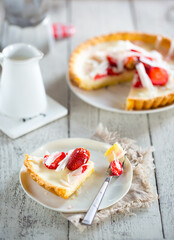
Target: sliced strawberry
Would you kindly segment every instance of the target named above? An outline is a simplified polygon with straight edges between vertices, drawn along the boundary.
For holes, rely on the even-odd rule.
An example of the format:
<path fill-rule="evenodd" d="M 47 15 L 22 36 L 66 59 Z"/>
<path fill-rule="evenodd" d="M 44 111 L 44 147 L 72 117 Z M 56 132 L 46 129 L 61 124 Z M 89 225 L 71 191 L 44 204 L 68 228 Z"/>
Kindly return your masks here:
<path fill-rule="evenodd" d="M 148 74 L 151 80 L 153 85 L 156 85 L 161 86 L 165 85 L 168 81 L 169 76 L 167 71 L 165 69 L 158 67 L 151 67 Z"/>
<path fill-rule="evenodd" d="M 121 162 L 119 160 L 115 160 L 111 162 L 110 165 L 111 171 L 113 175 L 120 176 L 122 173 L 123 172 L 123 168 Z"/>
<path fill-rule="evenodd" d="M 66 154 L 63 152 L 59 152 L 61 153 L 55 154 L 54 159 L 54 161 L 49 165 L 47 165 L 47 161 L 50 155 L 45 155 L 43 161 L 46 167 L 50 169 L 56 169 L 58 167 L 59 163 L 60 162 L 65 158 Z"/>
<path fill-rule="evenodd" d="M 87 165 L 83 165 L 85 166 L 82 166 L 82 173 L 84 173 L 86 171 L 87 167 Z"/>
<path fill-rule="evenodd" d="M 95 75 L 94 80 L 97 80 L 107 76 L 107 74 L 105 73 L 103 74 L 99 74 Z"/>
<path fill-rule="evenodd" d="M 148 73 L 149 75 L 149 71 L 151 68 L 152 67 L 148 64 L 144 62 L 141 63 L 144 65 L 147 75 Z"/>
<path fill-rule="evenodd" d="M 134 49 L 130 49 L 130 51 L 138 53 L 142 53 L 139 51 Z"/>
<path fill-rule="evenodd" d="M 110 77 L 111 76 L 115 75 L 115 73 L 111 67 L 108 67 L 107 69 L 107 73 Z"/>
<path fill-rule="evenodd" d="M 116 72 L 115 73 L 114 68 L 108 67 L 107 70 L 107 74 L 110 76 L 116 76 L 121 74 L 121 72 Z"/>
<path fill-rule="evenodd" d="M 117 60 L 112 57 L 108 55 L 107 58 L 108 61 L 110 66 L 113 67 L 117 67 Z"/>
<path fill-rule="evenodd" d="M 136 83 L 133 84 L 133 87 L 138 88 L 144 87 L 143 86 L 140 79 L 138 79 Z"/>
<path fill-rule="evenodd" d="M 151 61 L 155 60 L 151 57 L 146 57 L 148 56 L 144 57 Z"/>
<path fill-rule="evenodd" d="M 127 58 L 124 60 L 124 66 L 127 70 L 131 70 L 135 69 L 135 67 L 138 61 L 138 58 L 135 56 L 131 56 Z"/>
<path fill-rule="evenodd" d="M 87 163 L 89 159 L 90 155 L 90 152 L 87 150 L 83 148 L 76 148 L 72 153 L 70 156 L 69 160 L 67 164 L 67 168 L 72 171 L 73 171 L 82 166 L 82 165 Z"/>
<path fill-rule="evenodd" d="M 133 87 L 138 88 L 139 88 L 143 87 L 142 83 L 140 79 L 140 78 L 137 73 L 136 74 L 133 80 Z"/>

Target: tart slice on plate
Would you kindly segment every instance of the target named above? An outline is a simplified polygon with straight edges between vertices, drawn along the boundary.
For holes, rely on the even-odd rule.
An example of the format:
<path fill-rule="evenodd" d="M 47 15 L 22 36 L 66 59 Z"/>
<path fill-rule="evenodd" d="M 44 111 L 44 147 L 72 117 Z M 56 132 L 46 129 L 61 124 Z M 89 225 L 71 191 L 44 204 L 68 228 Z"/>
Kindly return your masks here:
<path fill-rule="evenodd" d="M 120 84 L 124 84 L 124 82 L 132 81 L 132 86 L 126 100 L 125 105 L 127 110 L 141 110 L 155 108 L 167 105 L 174 102 L 174 85 L 173 56 L 173 45 L 170 39 L 161 36 L 139 33 L 117 33 L 94 38 L 82 44 L 74 50 L 71 56 L 69 64 L 69 75 L 70 81 L 79 87 L 85 90 L 95 90 L 103 87 L 120 83 Z"/>
<path fill-rule="evenodd" d="M 66 199 L 70 197 L 83 183 L 92 173 L 94 170 L 94 163 L 89 160 L 90 154 L 88 150 L 83 148 L 76 148 L 66 153 L 64 152 L 54 152 L 41 157 L 30 156 L 26 153 L 24 164 L 33 180 L 37 182 L 41 186 L 47 190 L 61 197 Z"/>

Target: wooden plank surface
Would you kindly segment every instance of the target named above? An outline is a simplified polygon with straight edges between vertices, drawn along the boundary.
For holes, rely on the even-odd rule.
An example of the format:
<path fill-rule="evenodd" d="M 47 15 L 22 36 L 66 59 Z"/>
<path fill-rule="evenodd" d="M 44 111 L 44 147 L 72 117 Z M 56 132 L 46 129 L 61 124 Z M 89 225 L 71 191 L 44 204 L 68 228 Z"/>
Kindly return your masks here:
<path fill-rule="evenodd" d="M 148 116 L 149 120 L 151 136 L 151 141 L 154 146 L 156 150 L 154 154 L 155 158 L 156 172 L 158 188 L 160 209 L 161 213 L 161 218 L 163 226 L 163 234 L 166 239 L 174 239 L 174 204 L 173 206 L 174 198 L 174 190 L 173 186 L 174 178 L 173 158 L 174 127 L 174 110 L 170 110 L 163 113 L 153 114 Z M 172 1 L 161 2 L 151 1 L 151 9 L 154 9 L 153 14 L 150 14 L 149 6 L 147 1 L 134 1 L 134 5 L 136 13 L 137 23 L 138 30 L 147 31 L 158 34 L 162 34 L 170 37 L 174 37 L 174 33 L 173 29 L 174 23 L 174 2 Z M 154 23 L 149 26 L 149 23 L 143 18 L 142 14 L 146 15 L 149 22 Z"/>
<path fill-rule="evenodd" d="M 134 24 L 130 2 L 128 1 L 80 1 L 72 1 L 71 5 L 72 15 L 72 22 L 77 28 L 77 34 L 72 40 L 71 50 L 80 43 L 88 38 L 102 34 L 124 30 L 134 30 Z M 98 110 L 84 103 L 71 93 L 70 112 L 70 136 L 75 136 L 79 134 L 84 137 L 91 136 L 91 132 L 95 129 L 97 122 L 101 122 L 112 130 L 117 130 L 121 136 L 124 136 L 132 138 L 138 141 L 138 143 L 145 147 L 150 145 L 150 141 L 147 118 L 147 115 L 131 115 L 112 113 L 106 111 Z M 90 228 L 81 235 L 79 235 L 79 239 L 114 239 L 116 234 L 118 239 L 125 238 L 135 239 L 148 238 L 162 238 L 162 230 L 158 202 L 156 202 L 151 209 L 138 211 L 136 217 L 111 216 L 105 222 Z M 76 239 L 77 233 L 76 229 L 71 223 L 70 228 L 69 238 L 73 240 Z M 154 175 L 152 179 L 155 188 L 156 188 Z M 80 131 L 78 130 L 80 125 Z"/>
<path fill-rule="evenodd" d="M 1 168 L 0 177 L 1 186 L 0 207 L 0 239 L 8 239 L 12 240 L 27 239 L 49 240 L 56 239 L 64 240 L 68 239 L 68 222 L 58 213 L 45 208 L 29 198 L 23 191 L 19 182 L 19 170 L 23 163 L 25 153 L 30 153 L 42 145 L 50 141 L 66 137 L 68 136 L 68 122 L 67 118 L 63 118 L 56 121 L 15 140 L 11 140 L 0 131 L 0 170 Z M 65 106 L 67 106 L 67 88 L 65 80 L 65 69 L 67 58 L 67 45 L 66 40 L 56 44 L 54 51 L 47 56 L 45 58 L 41 63 L 41 66 L 48 94 L 56 100 L 60 102 Z M 64 1 L 59 1 L 58 5 L 59 9 L 58 14 L 56 17 L 57 21 L 66 22 L 66 5 Z"/>
<path fill-rule="evenodd" d="M 144 0 L 126 0 L 110 1 L 86 0 L 82 1 L 78 0 L 56 1 L 54 0 L 52 8 L 52 20 L 62 22 L 70 21 L 77 27 L 77 34 L 69 42 L 63 41 L 57 43 L 54 51 L 47 55 L 41 63 L 41 67 L 47 92 L 52 97 L 68 108 L 69 112 L 68 116 L 45 126 L 13 141 L 0 132 L 0 180 L 1 184 L 0 191 L 0 195 L 1 199 L 0 204 L 0 239 L 56 239 L 61 240 L 72 239 L 134 239 L 174 239 L 174 212 L 173 207 L 174 193 L 173 186 L 174 174 L 172 162 L 173 158 L 173 125 L 174 111 L 150 115 L 131 115 L 111 113 L 97 109 L 83 102 L 68 90 L 65 80 L 67 58 L 72 50 L 79 44 L 86 39 L 97 35 L 124 30 L 136 30 L 166 34 L 174 37 L 172 11 L 174 2 L 170 0 L 165 1 L 153 0 L 146 1 Z M 121 136 L 135 139 L 142 147 L 148 147 L 151 143 L 155 146 L 156 150 L 155 154 L 156 174 L 152 176 L 152 181 L 156 190 L 156 183 L 160 199 L 150 209 L 138 211 L 136 216 L 112 216 L 102 223 L 90 228 L 82 234 L 79 234 L 77 230 L 73 225 L 68 223 L 59 213 L 46 209 L 27 197 L 24 193 L 20 186 L 18 178 L 19 170 L 23 162 L 24 154 L 31 152 L 40 146 L 48 142 L 65 137 L 91 137 L 96 127 L 100 121 L 111 130 L 117 130 Z M 163 173 L 167 166 L 171 170 L 167 173 Z"/>

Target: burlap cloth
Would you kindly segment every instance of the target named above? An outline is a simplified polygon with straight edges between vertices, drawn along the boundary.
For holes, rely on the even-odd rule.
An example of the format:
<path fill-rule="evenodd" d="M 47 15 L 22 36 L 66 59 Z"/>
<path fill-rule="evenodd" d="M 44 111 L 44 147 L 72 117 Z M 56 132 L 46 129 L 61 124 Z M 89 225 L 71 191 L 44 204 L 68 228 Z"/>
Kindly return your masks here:
<path fill-rule="evenodd" d="M 98 211 L 93 222 L 93 224 L 99 223 L 112 214 L 119 214 L 117 213 L 128 214 L 133 213 L 133 209 L 149 207 L 157 198 L 157 194 L 153 192 L 153 187 L 150 182 L 151 175 L 154 169 L 152 153 L 154 148 L 150 147 L 149 149 L 143 150 L 138 146 L 136 145 L 134 140 L 126 138 L 120 138 L 117 132 L 109 132 L 106 127 L 105 129 L 102 124 L 99 124 L 93 137 L 93 139 L 99 140 L 110 144 L 114 144 L 117 140 L 126 151 L 129 159 L 133 167 L 133 179 L 131 187 L 129 191 L 124 198 L 115 204 L 108 208 Z M 84 213 L 74 213 L 72 214 L 62 213 L 63 217 L 64 217 L 71 222 L 82 232 L 86 227 L 80 223 L 81 219 L 84 217 Z"/>

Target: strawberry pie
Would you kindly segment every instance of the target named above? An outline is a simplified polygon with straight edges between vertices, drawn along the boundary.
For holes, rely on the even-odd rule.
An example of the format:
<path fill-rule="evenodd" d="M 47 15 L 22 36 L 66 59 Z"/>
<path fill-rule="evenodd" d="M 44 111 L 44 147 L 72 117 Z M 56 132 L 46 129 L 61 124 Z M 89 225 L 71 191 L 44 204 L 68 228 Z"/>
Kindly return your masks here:
<path fill-rule="evenodd" d="M 174 86 L 173 55 L 172 43 L 171 40 L 163 37 L 160 38 L 160 42 L 158 36 L 154 35 L 138 33 L 117 33 L 91 39 L 77 47 L 70 58 L 69 73 L 70 80 L 84 90 L 92 90 L 115 84 L 122 83 L 129 81 L 132 81 L 132 85 L 125 104 L 127 110 L 140 110 L 160 107 L 174 102 Z"/>
<path fill-rule="evenodd" d="M 83 183 L 92 173 L 94 170 L 94 163 L 89 160 L 90 156 L 90 152 L 86 149 L 82 148 L 77 148 L 71 150 L 67 152 L 62 152 L 56 151 L 58 152 L 49 153 L 42 157 L 29 156 L 28 153 L 25 157 L 24 163 L 32 179 L 47 190 L 61 197 L 66 199 L 70 197 Z"/>

